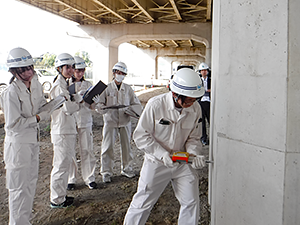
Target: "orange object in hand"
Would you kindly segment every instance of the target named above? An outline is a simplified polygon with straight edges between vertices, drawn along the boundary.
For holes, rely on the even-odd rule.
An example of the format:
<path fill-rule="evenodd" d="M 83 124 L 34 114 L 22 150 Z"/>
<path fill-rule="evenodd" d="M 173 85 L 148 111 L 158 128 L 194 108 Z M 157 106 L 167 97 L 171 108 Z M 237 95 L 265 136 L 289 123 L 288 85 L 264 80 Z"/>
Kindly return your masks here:
<path fill-rule="evenodd" d="M 186 152 L 176 152 L 175 153 L 174 152 L 172 156 L 172 160 L 173 162 L 186 163 L 192 163 L 193 156 L 190 156 L 190 154 Z"/>

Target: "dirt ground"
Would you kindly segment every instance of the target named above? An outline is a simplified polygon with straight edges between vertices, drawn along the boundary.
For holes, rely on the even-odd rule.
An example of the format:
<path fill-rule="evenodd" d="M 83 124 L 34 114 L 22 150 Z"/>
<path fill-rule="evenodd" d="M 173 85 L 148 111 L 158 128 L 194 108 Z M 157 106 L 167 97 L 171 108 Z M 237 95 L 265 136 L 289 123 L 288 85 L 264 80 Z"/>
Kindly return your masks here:
<path fill-rule="evenodd" d="M 114 175 L 110 184 L 103 183 L 99 173 L 100 169 L 100 154 L 102 135 L 103 120 L 101 115 L 93 112 L 93 117 L 94 123 L 93 127 L 94 141 L 94 151 L 97 158 L 96 181 L 98 185 L 98 189 L 94 190 L 90 190 L 84 183 L 80 176 L 78 180 L 74 191 L 68 191 L 67 195 L 75 197 L 74 206 L 64 209 L 51 209 L 49 200 L 50 192 L 49 188 L 50 178 L 50 174 L 52 167 L 52 158 L 53 154 L 49 127 L 50 121 L 41 124 L 41 139 L 40 160 L 39 175 L 32 213 L 32 224 L 63 225 L 77 224 L 80 225 L 117 225 L 122 224 L 125 215 L 131 201 L 132 197 L 136 191 L 139 174 L 143 159 L 143 152 L 138 149 L 132 140 L 131 144 L 134 155 L 133 168 L 137 176 L 131 179 L 125 177 L 120 175 L 120 163 L 119 150 L 120 144 L 118 140 L 115 145 L 115 158 Z M 166 225 L 177 224 L 179 204 L 174 195 L 171 185 L 168 185 L 151 212 L 146 225 Z M 8 192 L 5 187 L 5 174 L 3 156 L 3 142 L 5 134 L 4 127 L 3 115 L 0 115 L 0 225 L 8 224 L 8 218 L 9 214 L 8 207 Z M 199 225 L 208 225 L 210 218 L 210 208 L 208 204 L 208 168 L 201 169 L 200 184 L 200 216 Z M 169 91 L 165 88 L 153 88 L 140 92 L 136 92 L 143 106 L 147 102 L 150 97 Z M 208 156 L 208 146 L 203 147 L 203 155 Z M 137 120 L 132 118 L 132 131 L 136 127 Z"/>

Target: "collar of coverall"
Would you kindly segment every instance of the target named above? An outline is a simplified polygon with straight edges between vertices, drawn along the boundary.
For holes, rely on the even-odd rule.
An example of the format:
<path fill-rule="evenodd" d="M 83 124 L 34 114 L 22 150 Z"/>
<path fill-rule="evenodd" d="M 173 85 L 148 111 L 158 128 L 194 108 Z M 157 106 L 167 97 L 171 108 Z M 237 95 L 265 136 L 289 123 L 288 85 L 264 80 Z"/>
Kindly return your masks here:
<path fill-rule="evenodd" d="M 172 93 L 172 91 L 170 91 L 167 95 L 167 100 L 168 110 L 175 110 L 175 105 Z M 191 106 L 187 108 L 183 108 L 184 110 L 182 111 L 187 112 L 194 112 L 194 110 L 192 106 Z"/>

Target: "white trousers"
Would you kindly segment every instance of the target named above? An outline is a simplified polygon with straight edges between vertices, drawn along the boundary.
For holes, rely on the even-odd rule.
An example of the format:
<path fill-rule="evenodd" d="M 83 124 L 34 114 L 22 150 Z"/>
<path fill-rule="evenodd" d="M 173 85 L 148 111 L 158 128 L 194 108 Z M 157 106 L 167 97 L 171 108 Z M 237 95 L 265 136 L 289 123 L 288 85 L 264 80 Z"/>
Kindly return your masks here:
<path fill-rule="evenodd" d="M 86 185 L 90 183 L 95 181 L 95 176 L 96 158 L 93 151 L 93 139 L 92 126 L 84 128 L 77 128 L 78 136 L 79 149 L 81 164 L 81 171 L 82 177 Z M 75 184 L 78 176 L 78 169 L 76 156 L 72 161 L 70 167 L 68 183 Z"/>
<path fill-rule="evenodd" d="M 124 225 L 144 225 L 148 218 L 153 207 L 164 190 L 170 181 L 172 182 L 172 186 L 176 197 L 180 204 L 180 210 L 178 220 L 178 225 L 197 225 L 199 218 L 199 182 L 195 170 L 187 164 L 182 164 L 173 168 L 168 168 L 159 162 L 153 162 L 149 159 L 145 158 L 141 171 L 137 191 L 133 198 L 124 220 Z"/>
<path fill-rule="evenodd" d="M 37 179 L 38 181 L 39 151 L 39 143 L 16 143 L 6 142 L 4 146 L 4 157 L 6 172 L 6 186 L 9 192 L 9 225 L 30 225 L 30 219 L 36 187 Z"/>
<path fill-rule="evenodd" d="M 130 164 L 133 158 L 133 154 L 132 154 L 130 146 L 131 132 L 131 124 L 130 122 L 127 126 L 118 128 L 116 127 L 111 127 L 104 125 L 103 130 L 103 136 L 101 152 L 101 167 L 100 172 L 102 175 L 107 174 L 111 175 L 113 174 L 112 170 L 114 163 L 114 152 L 113 150 L 116 139 L 117 134 L 119 134 L 120 142 L 121 169 L 121 171 L 124 170 L 131 170 Z"/>
<path fill-rule="evenodd" d="M 71 163 L 73 158 L 75 158 L 75 156 L 76 134 L 58 135 L 51 135 L 52 140 L 54 153 L 53 156 L 53 167 L 51 172 L 50 183 L 50 200 L 52 203 L 59 204 L 64 203 L 65 199 L 67 188 L 69 172 Z"/>

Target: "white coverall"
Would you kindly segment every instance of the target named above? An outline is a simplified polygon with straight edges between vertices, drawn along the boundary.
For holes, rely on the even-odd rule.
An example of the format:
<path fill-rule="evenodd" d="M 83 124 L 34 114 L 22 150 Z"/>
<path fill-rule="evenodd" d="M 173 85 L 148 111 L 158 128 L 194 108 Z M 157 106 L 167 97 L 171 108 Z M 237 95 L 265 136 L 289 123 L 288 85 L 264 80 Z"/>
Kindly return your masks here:
<path fill-rule="evenodd" d="M 137 191 L 133 198 L 124 220 L 124 225 L 140 225 L 145 224 L 152 208 L 170 181 L 171 181 L 175 195 L 181 205 L 178 220 L 178 225 L 194 225 L 198 224 L 199 214 L 199 183 L 197 173 L 189 164 L 180 164 L 170 168 L 166 167 L 161 159 L 164 153 L 168 152 L 172 155 L 175 152 L 181 151 L 190 153 L 195 155 L 199 155 L 202 147 L 200 140 L 201 132 L 201 124 L 198 123 L 201 116 L 201 108 L 197 102 L 188 108 L 184 108 L 180 114 L 175 108 L 171 92 L 165 94 L 157 96 L 149 100 L 140 118 L 135 131 L 134 130 L 133 138 L 138 148 L 145 152 L 144 162 L 141 171 Z M 158 123 L 162 119 L 170 122 L 169 126 Z"/>
<path fill-rule="evenodd" d="M 120 143 L 121 147 L 121 171 L 131 171 L 132 169 L 129 163 L 132 161 L 133 157 L 130 146 L 131 132 L 131 121 L 130 116 L 124 113 L 126 108 L 122 108 L 118 109 L 108 109 L 106 113 L 103 116 L 104 124 L 103 131 L 103 135 L 101 155 L 101 167 L 100 171 L 103 176 L 107 174 L 112 175 L 112 170 L 114 163 L 114 154 L 113 149 L 117 134 L 119 132 Z M 132 89 L 129 85 L 122 82 L 121 85 L 120 90 L 118 90 L 116 83 L 113 81 L 108 84 L 106 89 L 100 96 L 100 102 L 96 106 L 96 110 L 100 112 L 99 109 L 104 106 L 124 105 L 129 107 L 133 105 L 138 105 L 142 107 L 139 100 Z"/>
<path fill-rule="evenodd" d="M 6 134 L 4 144 L 4 158 L 6 173 L 6 186 L 9 192 L 9 225 L 27 225 L 31 224 L 29 221 L 32 210 L 33 202 L 38 178 L 39 158 L 39 152 L 40 148 L 38 143 L 39 127 L 36 117 L 39 108 L 46 103 L 43 93 L 42 87 L 35 74 L 31 81 L 30 92 L 23 82 L 17 79 L 11 83 L 6 90 L 2 93 L 1 100 L 1 104 L 5 119 L 5 130 Z"/>
<path fill-rule="evenodd" d="M 64 102 L 63 106 L 53 112 L 51 116 L 51 140 L 53 144 L 53 149 L 54 153 L 53 158 L 53 167 L 51 172 L 50 185 L 50 201 L 55 204 L 60 204 L 64 202 L 66 194 L 69 173 L 70 167 L 72 160 L 75 156 L 76 134 L 77 134 L 74 113 L 79 110 L 79 104 L 70 100 L 70 96 L 69 92 L 67 88 L 67 82 L 63 76 L 59 74 L 50 92 L 50 98 L 52 99 L 60 95 L 64 95 L 68 100 Z"/>
<path fill-rule="evenodd" d="M 95 174 L 96 160 L 95 156 L 93 152 L 93 137 L 92 128 L 93 122 L 91 110 L 89 104 L 85 102 L 81 102 L 79 106 L 80 106 L 80 110 L 73 114 L 75 117 L 78 135 L 79 146 L 79 150 L 81 163 L 81 169 L 82 177 L 86 185 L 92 182 L 95 182 Z M 77 161 L 75 156 L 72 162 L 70 168 L 68 184 L 75 184 L 77 179 Z M 93 85 L 88 81 L 84 80 L 81 82 L 75 82 L 75 89 L 77 93 L 81 91 L 85 91 Z"/>

